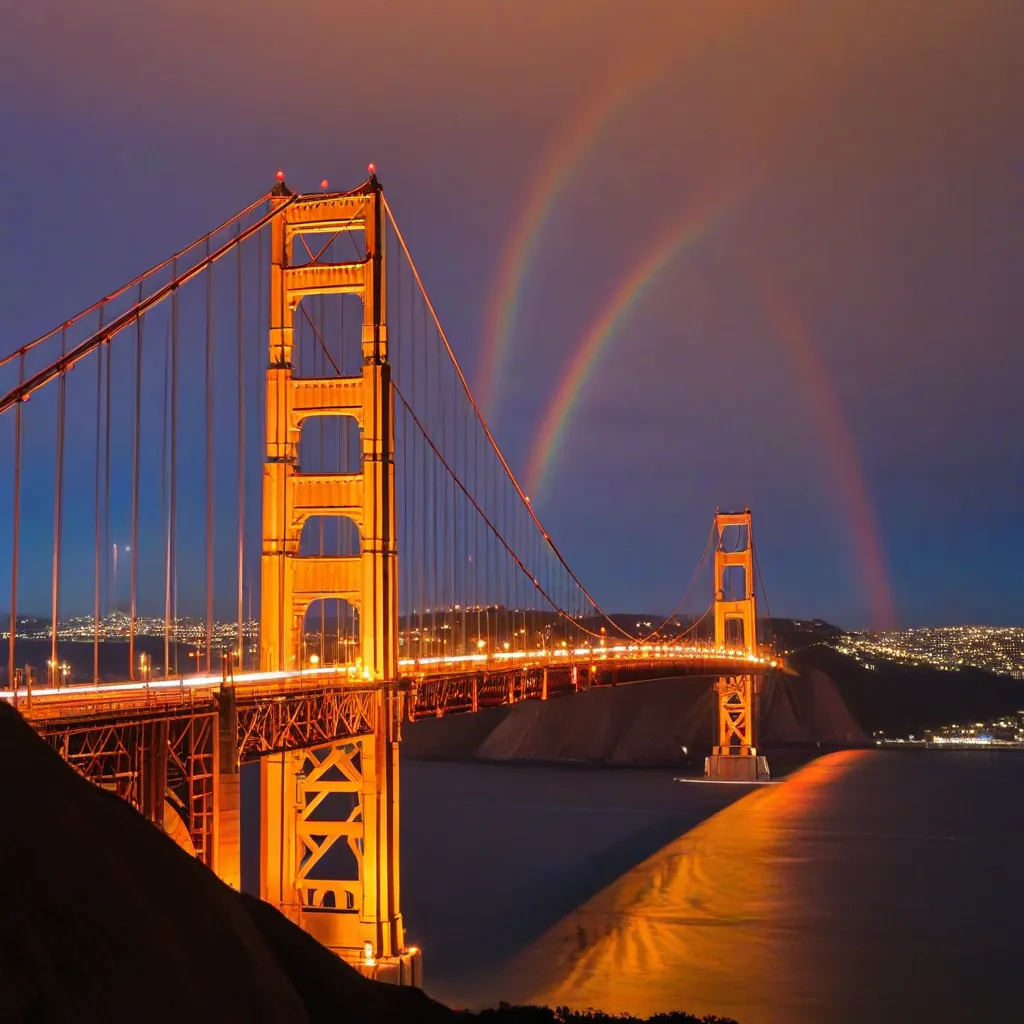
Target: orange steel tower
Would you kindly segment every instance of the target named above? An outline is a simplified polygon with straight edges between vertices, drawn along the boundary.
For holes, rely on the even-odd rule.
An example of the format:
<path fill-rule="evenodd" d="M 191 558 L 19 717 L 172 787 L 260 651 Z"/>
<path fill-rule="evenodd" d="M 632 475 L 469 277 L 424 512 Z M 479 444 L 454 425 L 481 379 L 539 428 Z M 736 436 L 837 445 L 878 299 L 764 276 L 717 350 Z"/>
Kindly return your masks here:
<path fill-rule="evenodd" d="M 302 197 L 297 203 L 282 182 L 271 201 L 284 210 L 272 223 L 271 298 L 264 481 L 261 610 L 261 664 L 265 671 L 302 669 L 303 620 L 312 601 L 338 597 L 352 604 L 359 616 L 360 655 L 353 684 L 366 691 L 372 731 L 317 750 L 290 750 L 261 759 L 261 896 L 351 962 L 416 983 L 418 952 L 405 947 L 399 900 L 398 755 L 403 696 L 397 691 L 398 630 L 398 577 L 395 504 L 393 388 L 388 360 L 383 195 L 374 175 L 354 193 Z M 318 379 L 292 377 L 294 324 L 299 304 L 307 296 L 359 295 L 363 306 L 361 374 Z M 298 446 L 303 420 L 321 416 L 349 416 L 361 431 L 361 467 L 356 473 L 299 473 Z M 347 556 L 299 556 L 304 521 L 313 516 L 345 517 L 355 522 L 361 541 L 360 554 Z M 351 262 L 294 264 L 300 235 L 331 235 L 352 231 L 365 235 L 365 257 Z"/>
<path fill-rule="evenodd" d="M 756 604 L 754 589 L 754 563 L 751 513 L 748 507 L 741 513 L 715 513 L 714 586 L 714 633 L 716 647 L 736 649 L 752 655 L 757 651 Z M 755 705 L 757 693 L 757 677 L 750 675 L 728 675 L 719 678 L 715 687 L 718 698 L 718 739 L 711 757 L 707 759 L 706 774 L 713 778 L 754 781 L 769 777 L 766 758 L 757 755 L 755 740 Z M 742 573 L 742 584 L 734 588 L 727 587 L 726 573 Z M 726 547 L 726 529 L 738 529 L 738 544 Z"/>

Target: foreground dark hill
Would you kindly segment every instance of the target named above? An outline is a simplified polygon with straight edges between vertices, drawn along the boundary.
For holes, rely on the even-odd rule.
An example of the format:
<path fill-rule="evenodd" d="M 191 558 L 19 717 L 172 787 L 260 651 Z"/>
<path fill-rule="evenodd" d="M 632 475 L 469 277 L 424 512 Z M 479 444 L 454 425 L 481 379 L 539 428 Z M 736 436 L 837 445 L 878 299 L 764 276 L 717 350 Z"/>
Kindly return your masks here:
<path fill-rule="evenodd" d="M 395 988 L 365 979 L 267 905 L 230 889 L 118 798 L 81 779 L 6 703 L 0 707 L 0 1022 L 129 1021 L 297 1022 L 358 1021 L 452 1021 L 457 1016 L 416 990 Z"/>

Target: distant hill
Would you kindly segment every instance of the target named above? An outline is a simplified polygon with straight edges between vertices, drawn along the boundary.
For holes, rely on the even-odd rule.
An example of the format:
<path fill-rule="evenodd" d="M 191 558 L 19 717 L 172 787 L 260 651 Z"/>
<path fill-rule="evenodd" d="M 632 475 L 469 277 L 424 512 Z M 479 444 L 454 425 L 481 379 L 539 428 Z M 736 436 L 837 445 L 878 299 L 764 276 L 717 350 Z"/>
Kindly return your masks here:
<path fill-rule="evenodd" d="M 854 659 L 824 644 L 818 644 L 793 654 L 787 661 L 803 677 L 817 672 L 833 680 L 844 701 L 867 734 L 882 732 L 887 736 L 904 737 L 949 724 L 989 720 L 1024 710 L 1024 681 L 971 668 L 951 671 L 925 666 L 917 666 L 880 662 L 874 670 L 867 669 Z"/>
<path fill-rule="evenodd" d="M 600 688 L 543 702 L 532 700 L 467 714 L 412 723 L 403 729 L 403 755 L 414 758 L 449 760 L 576 762 L 624 765 L 672 765 L 700 770 L 715 740 L 716 701 L 711 678 L 672 678 Z M 768 752 L 777 748 L 862 745 L 870 742 L 833 682 L 825 675 L 813 669 L 794 677 L 777 671 L 765 678 L 761 698 L 759 747 Z"/>
<path fill-rule="evenodd" d="M 805 619 L 771 618 L 758 626 L 766 638 L 770 638 L 780 652 L 794 651 L 840 637 L 844 634 L 844 630 L 824 620 L 818 619 Z"/>
<path fill-rule="evenodd" d="M 404 728 L 403 755 L 421 759 L 590 763 L 626 765 L 672 765 L 691 770 L 700 769 L 715 740 L 716 706 L 711 678 L 677 678 L 607 687 L 543 702 L 532 700 L 467 714 L 412 723 Z M 869 745 L 877 731 L 892 737 L 904 737 L 951 723 L 989 720 L 1024 709 L 1024 682 L 972 669 L 952 672 L 926 667 L 882 664 L 875 672 L 820 641 L 788 657 L 785 669 L 763 677 L 759 702 L 757 744 L 764 754 Z M 797 624 L 789 635 L 814 635 Z M 834 628 L 824 623 L 810 627 L 821 632 Z"/>

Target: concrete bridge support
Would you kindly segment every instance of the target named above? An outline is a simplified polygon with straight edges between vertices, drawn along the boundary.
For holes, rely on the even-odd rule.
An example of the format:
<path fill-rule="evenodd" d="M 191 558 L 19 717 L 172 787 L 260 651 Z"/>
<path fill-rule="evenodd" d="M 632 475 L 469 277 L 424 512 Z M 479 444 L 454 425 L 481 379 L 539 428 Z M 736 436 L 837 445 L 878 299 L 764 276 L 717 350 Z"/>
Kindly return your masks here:
<path fill-rule="evenodd" d="M 420 951 L 406 946 L 400 904 L 399 876 L 398 759 L 401 695 L 387 688 L 376 692 L 377 727 L 374 732 L 315 750 L 285 751 L 261 760 L 261 798 L 260 897 L 274 905 L 321 942 L 368 975 L 397 983 L 421 984 Z"/>
<path fill-rule="evenodd" d="M 216 711 L 216 735 L 214 739 L 214 792 L 213 869 L 224 882 L 236 890 L 241 889 L 241 874 L 240 771 L 238 751 L 238 727 L 236 694 L 233 686 L 225 685 L 214 696 Z"/>

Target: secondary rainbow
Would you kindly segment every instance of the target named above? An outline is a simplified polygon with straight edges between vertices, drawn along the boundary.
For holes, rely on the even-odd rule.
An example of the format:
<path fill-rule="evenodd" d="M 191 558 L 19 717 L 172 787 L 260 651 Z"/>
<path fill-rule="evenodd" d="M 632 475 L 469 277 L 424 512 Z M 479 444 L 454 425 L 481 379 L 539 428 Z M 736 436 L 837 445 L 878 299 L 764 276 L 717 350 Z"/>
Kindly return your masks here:
<path fill-rule="evenodd" d="M 586 331 L 571 360 L 548 406 L 531 448 L 526 475 L 527 491 L 534 502 L 542 496 L 551 469 L 563 445 L 568 424 L 590 378 L 617 331 L 653 283 L 683 249 L 699 240 L 725 208 L 721 202 L 697 207 L 672 226 L 619 283 L 608 302 Z"/>
<path fill-rule="evenodd" d="M 573 173 L 606 129 L 650 78 L 648 73 L 631 71 L 612 81 L 612 85 L 588 104 L 569 130 L 561 133 L 528 191 L 524 205 L 515 219 L 513 232 L 506 244 L 486 307 L 483 348 L 475 393 L 486 418 L 492 422 L 498 411 L 500 384 L 521 288 L 529 263 L 556 201 L 572 179 Z"/>
<path fill-rule="evenodd" d="M 754 276 L 763 312 L 795 369 L 812 412 L 813 421 L 818 425 L 828 453 L 828 460 L 836 481 L 841 505 L 845 512 L 856 553 L 856 561 L 876 629 L 893 629 L 896 624 L 895 606 L 878 525 L 859 453 L 825 366 L 811 339 L 805 323 L 779 283 L 760 273 Z"/>

